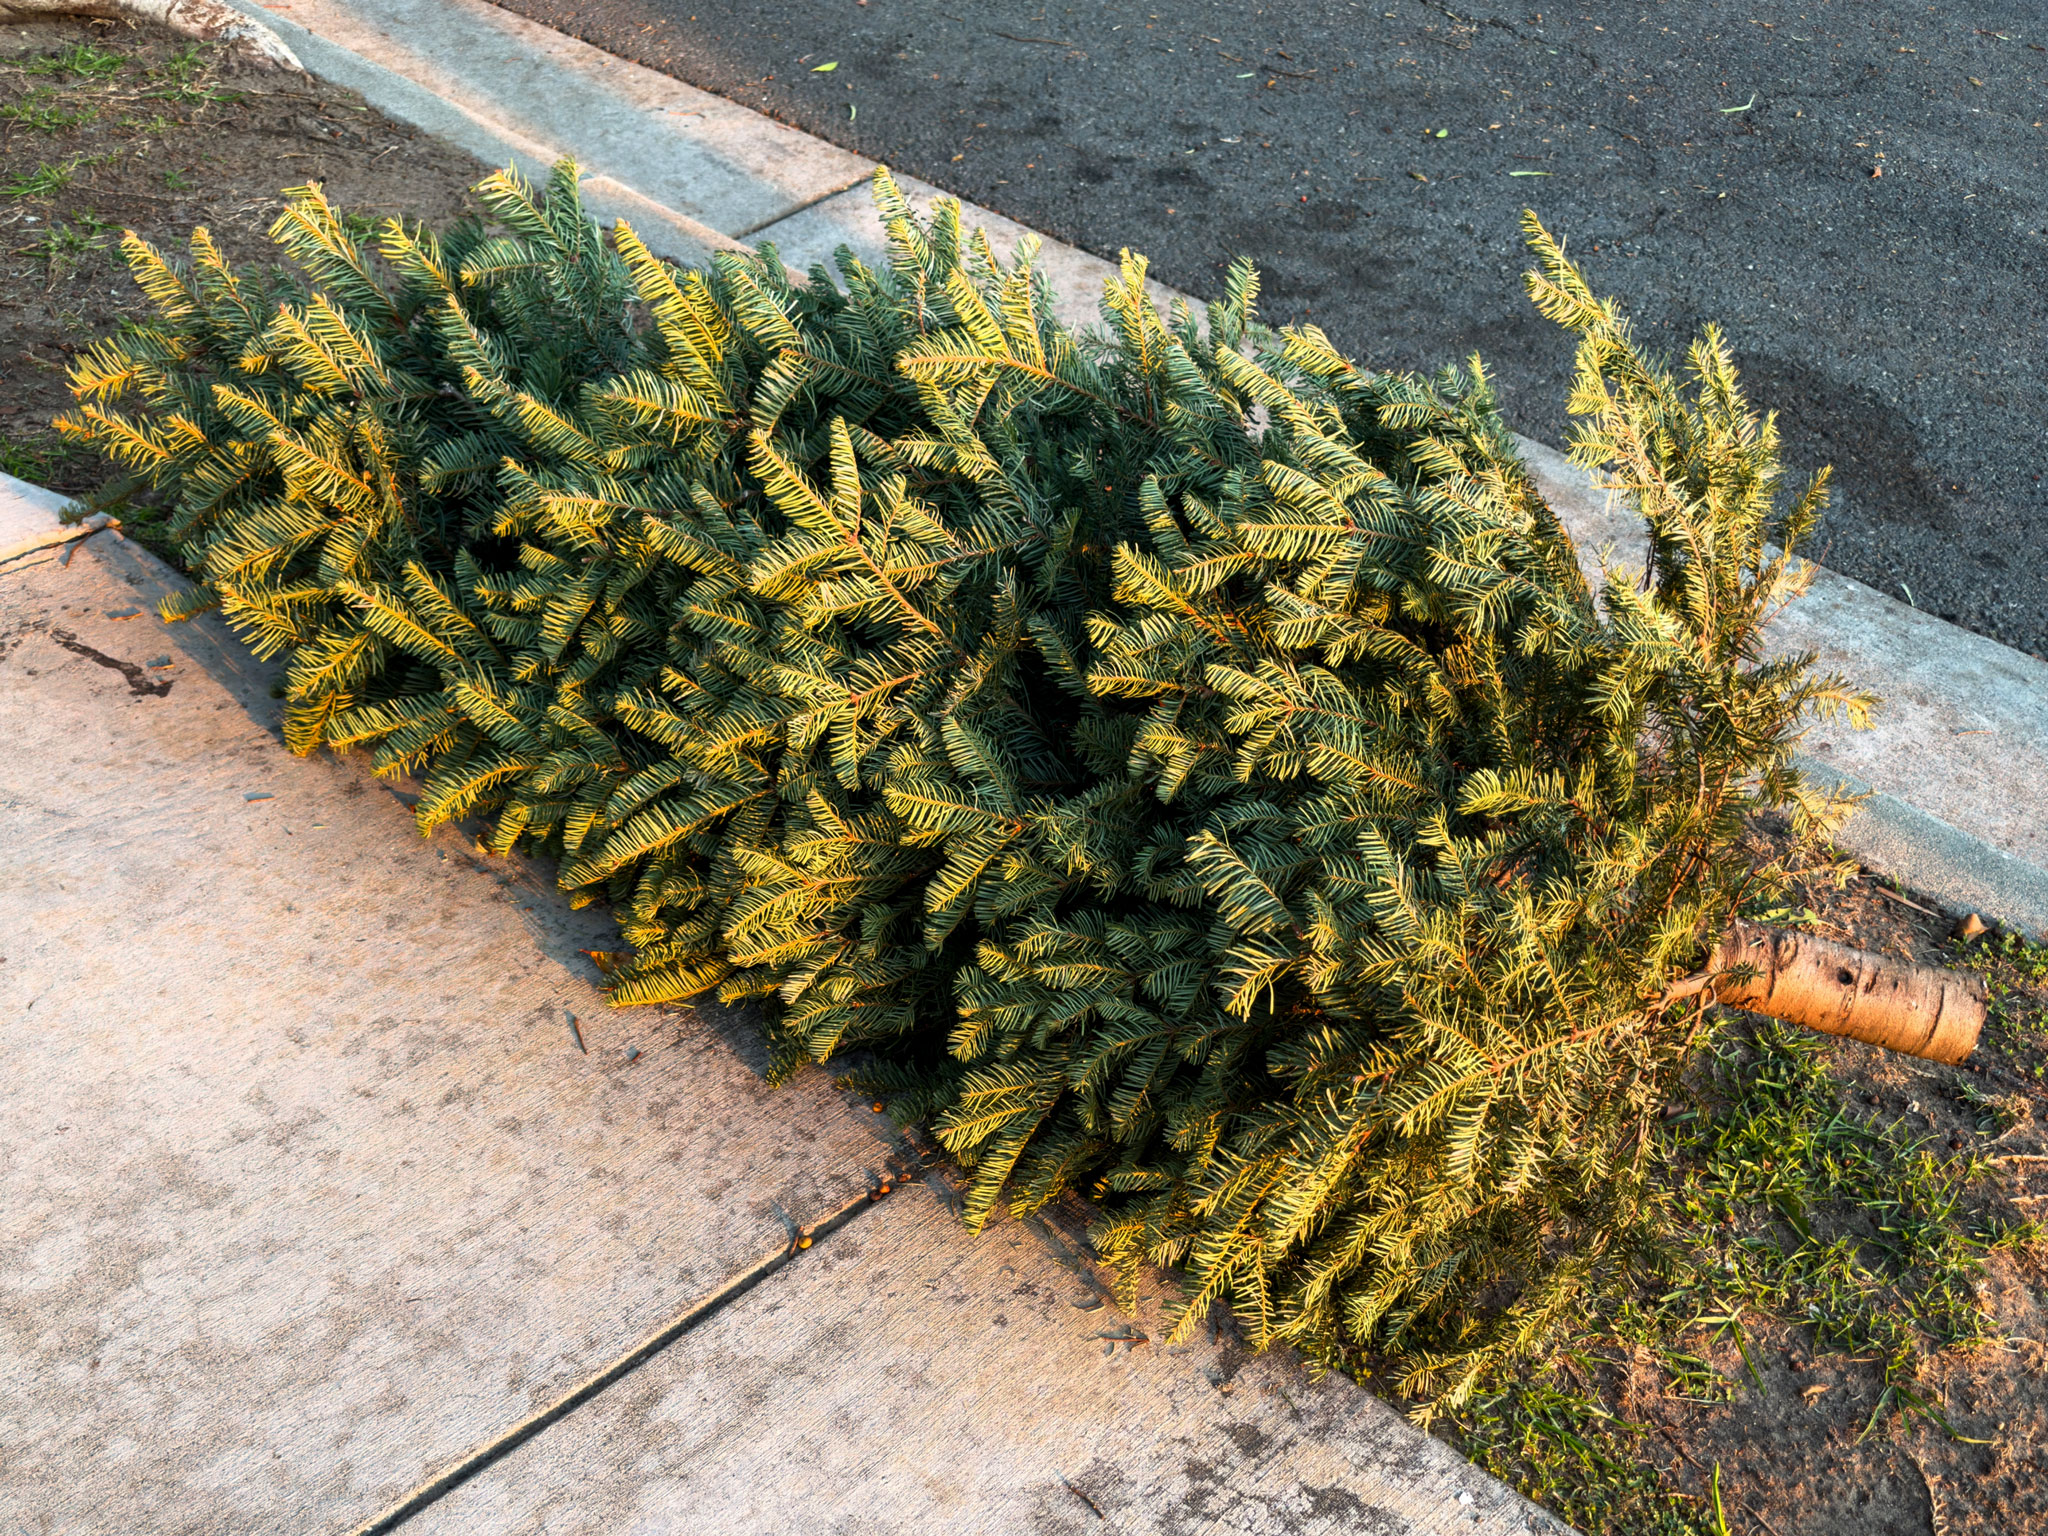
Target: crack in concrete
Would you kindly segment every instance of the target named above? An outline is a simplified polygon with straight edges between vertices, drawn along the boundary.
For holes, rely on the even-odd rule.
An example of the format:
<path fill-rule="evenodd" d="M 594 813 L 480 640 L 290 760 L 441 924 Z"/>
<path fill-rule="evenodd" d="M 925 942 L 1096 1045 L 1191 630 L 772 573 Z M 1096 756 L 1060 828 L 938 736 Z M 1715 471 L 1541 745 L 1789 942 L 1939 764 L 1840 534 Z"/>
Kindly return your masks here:
<path fill-rule="evenodd" d="M 731 238 L 744 242 L 761 232 L 842 195 L 853 188 L 865 185 L 868 180 L 868 173 L 864 172 L 842 186 L 836 187 L 800 203 L 785 212 L 778 213 L 738 231 Z"/>
<path fill-rule="evenodd" d="M 881 1200 L 888 1189 L 925 1178 L 924 1160 L 913 1151 L 914 1161 L 808 1227 L 792 1226 L 786 1246 L 728 1280 L 724 1285 L 680 1313 L 640 1343 L 552 1403 L 474 1450 L 373 1518 L 349 1531 L 348 1536 L 385 1536 L 655 1357 L 672 1343 L 736 1301 L 826 1237 Z"/>

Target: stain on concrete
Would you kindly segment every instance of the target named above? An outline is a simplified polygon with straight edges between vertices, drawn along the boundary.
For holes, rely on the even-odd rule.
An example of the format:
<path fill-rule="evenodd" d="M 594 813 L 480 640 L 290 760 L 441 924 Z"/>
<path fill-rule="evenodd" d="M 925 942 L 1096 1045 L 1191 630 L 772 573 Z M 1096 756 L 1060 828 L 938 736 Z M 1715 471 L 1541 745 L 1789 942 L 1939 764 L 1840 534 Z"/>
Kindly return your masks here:
<path fill-rule="evenodd" d="M 53 627 L 49 632 L 52 639 L 62 647 L 101 666 L 120 672 L 127 681 L 132 695 L 162 697 L 172 692 L 172 680 L 150 681 L 142 666 L 112 657 L 81 641 L 69 631 Z"/>

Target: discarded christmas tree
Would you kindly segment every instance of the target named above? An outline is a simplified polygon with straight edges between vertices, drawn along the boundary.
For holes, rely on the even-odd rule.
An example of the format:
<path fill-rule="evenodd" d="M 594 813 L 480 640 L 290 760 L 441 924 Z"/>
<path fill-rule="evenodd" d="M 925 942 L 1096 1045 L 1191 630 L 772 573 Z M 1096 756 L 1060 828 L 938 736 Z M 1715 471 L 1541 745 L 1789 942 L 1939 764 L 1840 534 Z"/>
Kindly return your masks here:
<path fill-rule="evenodd" d="M 196 591 L 267 654 L 289 656 L 287 736 L 294 749 L 372 747 L 380 771 L 422 774 L 421 827 L 476 816 L 491 847 L 552 855 L 577 898 L 613 901 L 631 950 L 608 959 L 616 1001 L 758 999 L 780 1070 L 838 1061 L 933 1130 L 970 1173 L 969 1220 L 1081 1190 L 1101 1202 L 1098 1247 L 1133 1283 L 1147 1261 L 1185 1271 L 1189 1326 L 1222 1299 L 1259 1343 L 1287 1341 L 1332 1364 L 1390 1356 L 1421 1397 L 1458 1396 L 1491 1364 L 1550 1335 L 1584 1288 L 1656 1242 L 1658 1123 L 1711 994 L 1667 995 L 1777 873 L 1737 851 L 1745 816 L 1775 806 L 1810 833 L 1825 811 L 1788 756 L 1805 715 L 1865 702 L 1800 659 L 1763 661 L 1762 625 L 1801 580 L 1791 553 L 1823 506 L 1822 479 L 1781 511 L 1775 431 L 1743 401 L 1719 336 L 1695 344 L 1683 381 L 1649 361 L 1532 218 L 1534 300 L 1579 339 L 1574 452 L 1642 512 L 1653 540 L 1645 579 L 1588 592 L 1570 543 L 1518 461 L 1478 363 L 1432 376 L 1362 372 L 1313 329 L 1264 330 L 1247 266 L 1203 316 L 1158 314 L 1128 256 L 1093 336 L 1061 327 L 1025 254 L 1007 267 L 945 207 L 927 224 L 877 177 L 892 261 L 790 280 L 771 249 L 684 274 L 651 257 L 623 224 L 608 246 L 582 215 L 569 167 L 539 196 L 507 174 L 478 189 L 501 232 L 384 229 L 381 274 L 317 193 L 298 189 L 276 231 L 308 286 L 259 295 L 197 236 L 189 274 L 130 238 L 129 257 L 162 318 L 100 345 L 78 366 L 71 431 L 171 492 Z"/>

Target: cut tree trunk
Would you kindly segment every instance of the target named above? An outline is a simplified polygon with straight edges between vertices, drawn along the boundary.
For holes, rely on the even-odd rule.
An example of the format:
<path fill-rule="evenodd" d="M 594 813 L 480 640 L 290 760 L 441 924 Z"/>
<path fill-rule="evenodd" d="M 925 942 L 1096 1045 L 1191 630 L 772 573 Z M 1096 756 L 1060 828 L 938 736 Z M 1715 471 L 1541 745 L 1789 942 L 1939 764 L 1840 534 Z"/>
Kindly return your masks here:
<path fill-rule="evenodd" d="M 265 68 L 280 68 L 303 73 L 303 67 L 291 50 L 271 29 L 239 12 L 221 0 L 0 0 L 0 22 L 57 16 L 143 21 L 164 27 L 177 34 L 229 47 L 236 57 Z"/>
<path fill-rule="evenodd" d="M 1826 1033 L 1857 1039 L 1895 1051 L 1949 1064 L 1964 1062 L 1975 1047 L 1986 1015 L 1985 989 L 1980 978 L 1939 968 L 1903 962 L 1794 931 L 1737 922 L 1730 927 L 1708 968 L 1671 989 L 1667 1001 L 1709 990 L 1716 1001 Z M 1729 973 L 1749 967 L 1755 974 L 1746 980 Z"/>

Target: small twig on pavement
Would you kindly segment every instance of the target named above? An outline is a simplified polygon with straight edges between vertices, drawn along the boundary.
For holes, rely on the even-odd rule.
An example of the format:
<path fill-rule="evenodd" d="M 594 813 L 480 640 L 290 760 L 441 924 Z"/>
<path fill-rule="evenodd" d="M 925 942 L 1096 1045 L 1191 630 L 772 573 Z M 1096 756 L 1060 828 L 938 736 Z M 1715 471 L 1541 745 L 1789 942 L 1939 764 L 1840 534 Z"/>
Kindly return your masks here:
<path fill-rule="evenodd" d="M 1941 913 L 1922 905 L 1883 885 L 1873 883 L 1872 889 L 1891 900 L 1933 917 L 1942 917 Z"/>

